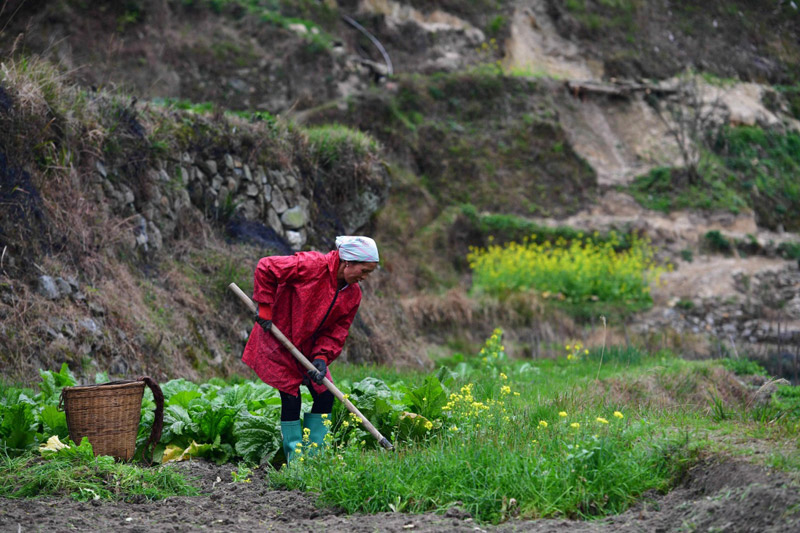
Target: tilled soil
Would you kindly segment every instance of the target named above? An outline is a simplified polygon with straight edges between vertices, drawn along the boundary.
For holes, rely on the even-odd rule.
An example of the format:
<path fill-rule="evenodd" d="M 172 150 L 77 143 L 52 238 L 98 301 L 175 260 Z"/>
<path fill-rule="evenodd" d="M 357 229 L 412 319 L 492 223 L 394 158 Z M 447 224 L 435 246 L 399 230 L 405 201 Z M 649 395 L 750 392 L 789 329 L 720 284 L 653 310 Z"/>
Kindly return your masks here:
<path fill-rule="evenodd" d="M 251 483 L 230 483 L 232 467 L 196 462 L 181 465 L 193 475 L 204 496 L 180 497 L 144 503 L 78 502 L 66 498 L 17 500 L 0 499 L 0 532 L 112 531 L 165 532 L 199 531 L 242 532 L 256 531 L 297 532 L 449 531 L 458 532 L 488 531 L 563 532 L 670 532 L 674 531 L 789 532 L 800 531 L 800 494 L 797 483 L 785 474 L 738 460 L 715 458 L 701 462 L 690 470 L 678 488 L 666 495 L 649 494 L 638 504 L 621 515 L 595 521 L 579 521 L 552 519 L 532 520 L 513 519 L 497 526 L 478 524 L 468 514 L 452 509 L 444 514 L 418 514 L 384 513 L 373 515 L 347 515 L 335 509 L 316 507 L 314 495 L 291 491 L 271 490 L 262 473 L 254 473 Z"/>

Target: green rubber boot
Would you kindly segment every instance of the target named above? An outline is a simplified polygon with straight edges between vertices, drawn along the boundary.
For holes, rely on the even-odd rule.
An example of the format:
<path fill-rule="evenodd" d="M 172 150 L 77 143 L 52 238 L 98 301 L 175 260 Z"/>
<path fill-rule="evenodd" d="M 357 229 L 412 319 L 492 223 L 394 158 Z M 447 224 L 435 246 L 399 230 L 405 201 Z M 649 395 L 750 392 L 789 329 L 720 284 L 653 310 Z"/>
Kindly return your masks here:
<path fill-rule="evenodd" d="M 294 421 L 281 421 L 281 428 L 283 444 L 283 449 L 288 463 L 292 460 L 299 446 L 302 446 L 302 429 L 300 420 Z"/>
<path fill-rule="evenodd" d="M 317 413 L 306 413 L 304 416 L 304 427 L 310 431 L 309 438 L 309 455 L 312 456 L 321 451 L 324 446 L 324 439 L 328 432 L 328 427 L 324 424 L 325 420 L 321 417 L 324 415 Z M 330 414 L 326 414 L 326 419 L 330 419 Z"/>

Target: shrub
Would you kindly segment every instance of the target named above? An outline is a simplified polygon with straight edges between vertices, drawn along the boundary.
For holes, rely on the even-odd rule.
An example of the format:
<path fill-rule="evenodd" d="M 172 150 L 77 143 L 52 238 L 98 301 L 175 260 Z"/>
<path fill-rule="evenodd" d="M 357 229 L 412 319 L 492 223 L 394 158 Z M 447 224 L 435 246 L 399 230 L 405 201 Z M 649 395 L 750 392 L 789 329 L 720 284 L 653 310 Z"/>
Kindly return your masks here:
<path fill-rule="evenodd" d="M 351 129 L 344 126 L 334 124 L 308 128 L 306 132 L 308 138 L 310 151 L 315 161 L 324 166 L 329 166 L 348 157 L 362 157 L 366 155 L 376 153 L 379 149 L 378 143 L 368 135 L 356 130 Z"/>
<path fill-rule="evenodd" d="M 704 236 L 704 240 L 709 249 L 712 251 L 729 255 L 733 252 L 733 244 L 717 230 L 708 231 Z"/>
<path fill-rule="evenodd" d="M 760 375 L 764 376 L 768 375 L 767 371 L 757 362 L 749 359 L 738 359 L 726 358 L 721 360 L 722 365 L 727 369 L 737 375 Z"/>

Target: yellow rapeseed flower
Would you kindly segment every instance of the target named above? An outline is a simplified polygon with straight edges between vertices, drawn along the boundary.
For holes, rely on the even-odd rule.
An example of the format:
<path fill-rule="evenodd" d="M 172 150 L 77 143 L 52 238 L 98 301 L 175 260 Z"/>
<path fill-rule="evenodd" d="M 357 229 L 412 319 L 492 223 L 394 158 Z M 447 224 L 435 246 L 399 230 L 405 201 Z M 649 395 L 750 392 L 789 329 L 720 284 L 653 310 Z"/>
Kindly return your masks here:
<path fill-rule="evenodd" d="M 607 419 L 601 417 L 597 417 L 596 420 L 598 422 L 603 424 L 607 424 L 609 423 Z"/>
<path fill-rule="evenodd" d="M 511 391 L 510 387 L 506 385 L 506 386 L 501 387 L 501 394 L 506 395 L 511 393 Z"/>
<path fill-rule="evenodd" d="M 580 424 L 576 422 L 574 422 L 570 424 L 570 428 L 571 427 L 575 429 L 578 429 L 580 426 Z"/>
<path fill-rule="evenodd" d="M 624 417 L 624 416 L 621 412 L 617 411 L 616 410 L 613 414 L 613 416 L 619 419 L 625 418 Z"/>
<path fill-rule="evenodd" d="M 503 380 L 507 380 L 508 378 L 508 376 L 504 373 L 500 373 L 499 377 Z"/>
<path fill-rule="evenodd" d="M 566 411 L 561 411 L 557 414 L 561 417 L 566 417 L 568 416 Z"/>

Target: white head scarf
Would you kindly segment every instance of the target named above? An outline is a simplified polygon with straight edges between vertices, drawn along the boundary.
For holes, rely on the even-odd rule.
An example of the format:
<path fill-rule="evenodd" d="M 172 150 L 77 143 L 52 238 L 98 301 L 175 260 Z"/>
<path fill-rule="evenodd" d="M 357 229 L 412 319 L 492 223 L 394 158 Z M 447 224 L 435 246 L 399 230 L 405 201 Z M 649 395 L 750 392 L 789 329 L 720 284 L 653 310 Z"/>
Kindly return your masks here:
<path fill-rule="evenodd" d="M 346 261 L 369 262 L 378 262 L 379 258 L 377 246 L 374 240 L 368 237 L 362 236 L 337 236 L 335 242 L 336 248 L 339 252 L 339 258 Z"/>

